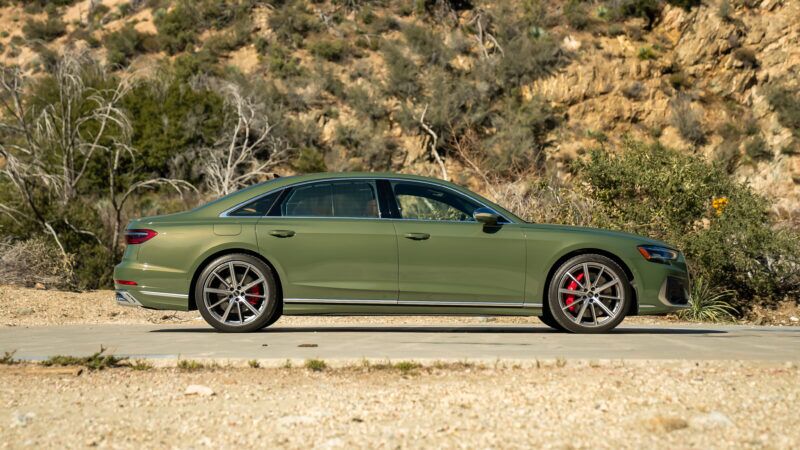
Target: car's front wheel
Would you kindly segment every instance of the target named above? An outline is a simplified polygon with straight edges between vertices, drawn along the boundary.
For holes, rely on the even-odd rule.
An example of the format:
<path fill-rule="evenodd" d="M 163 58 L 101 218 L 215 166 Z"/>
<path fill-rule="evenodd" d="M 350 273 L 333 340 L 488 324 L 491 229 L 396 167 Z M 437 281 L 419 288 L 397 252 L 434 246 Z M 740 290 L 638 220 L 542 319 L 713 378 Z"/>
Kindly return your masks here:
<path fill-rule="evenodd" d="M 275 277 L 270 267 L 258 258 L 245 254 L 231 254 L 215 259 L 202 271 L 195 286 L 195 298 L 199 312 L 208 323 L 219 331 L 228 332 L 248 332 L 258 330 L 266 326 L 275 315 L 278 301 Z"/>
<path fill-rule="evenodd" d="M 616 327 L 625 317 L 631 297 L 631 285 L 622 268 L 613 260 L 603 255 L 587 254 L 574 257 L 562 264 L 555 273 L 550 283 L 548 299 L 549 311 L 553 318 L 563 329 L 575 333 L 599 333 L 606 332 Z"/>

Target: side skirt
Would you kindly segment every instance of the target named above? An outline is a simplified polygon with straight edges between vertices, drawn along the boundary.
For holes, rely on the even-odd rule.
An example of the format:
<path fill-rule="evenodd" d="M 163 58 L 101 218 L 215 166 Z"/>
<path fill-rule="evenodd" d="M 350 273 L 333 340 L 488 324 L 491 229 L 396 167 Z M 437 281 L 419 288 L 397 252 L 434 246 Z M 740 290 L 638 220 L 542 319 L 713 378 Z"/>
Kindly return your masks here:
<path fill-rule="evenodd" d="M 541 304 L 522 305 L 517 303 L 496 303 L 456 302 L 397 302 L 393 300 L 357 300 L 299 299 L 289 298 L 284 300 L 284 315 L 436 315 L 481 316 L 491 315 L 506 316 L 536 316 L 541 315 Z"/>

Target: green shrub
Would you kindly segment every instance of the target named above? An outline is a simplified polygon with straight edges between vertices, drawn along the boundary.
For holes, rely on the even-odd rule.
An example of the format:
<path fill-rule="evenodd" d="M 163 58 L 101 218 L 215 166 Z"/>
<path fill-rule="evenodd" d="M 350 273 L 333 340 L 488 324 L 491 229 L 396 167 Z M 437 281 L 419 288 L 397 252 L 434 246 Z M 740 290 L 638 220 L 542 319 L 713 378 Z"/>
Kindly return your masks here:
<path fill-rule="evenodd" d="M 639 48 L 637 55 L 640 60 L 653 60 L 657 59 L 658 55 L 655 50 L 648 46 L 644 46 Z"/>
<path fill-rule="evenodd" d="M 410 46 L 422 59 L 424 64 L 430 64 L 445 65 L 450 59 L 449 49 L 444 44 L 439 34 L 429 27 L 410 24 L 403 29 L 403 33 L 407 42 Z"/>
<path fill-rule="evenodd" d="M 507 57 L 502 58 L 497 68 L 499 86 L 514 87 L 529 83 L 548 74 L 564 62 L 558 43 L 548 37 L 533 38 L 526 34 L 521 34 L 506 44 L 504 48 Z M 511 55 L 526 55 L 523 57 L 515 57 Z"/>
<path fill-rule="evenodd" d="M 312 54 L 316 56 L 330 61 L 339 62 L 346 58 L 349 52 L 350 51 L 346 41 L 341 39 L 324 39 L 312 43 L 309 49 Z"/>
<path fill-rule="evenodd" d="M 590 15 L 589 5 L 588 5 L 582 0 L 569 0 L 563 9 L 564 16 L 571 27 L 577 30 L 584 30 L 594 23 Z"/>
<path fill-rule="evenodd" d="M 136 30 L 132 24 L 128 23 L 118 30 L 107 35 L 104 39 L 104 44 L 107 50 L 107 60 L 110 65 L 124 67 L 128 65 L 133 57 L 137 55 L 145 52 L 153 48 L 148 48 L 148 38 L 152 39 L 152 36 L 141 33 Z"/>
<path fill-rule="evenodd" d="M 772 159 L 772 154 L 765 140 L 759 135 L 750 138 L 745 142 L 744 149 L 745 153 L 751 160 L 756 161 Z"/>
<path fill-rule="evenodd" d="M 683 250 L 695 276 L 703 277 L 711 286 L 736 291 L 739 309 L 746 307 L 746 301 L 755 298 L 779 300 L 786 295 L 796 295 L 800 290 L 799 253 L 798 236 L 774 229 L 768 210 L 768 202 L 745 185 L 739 183 L 718 167 L 711 165 L 696 157 L 665 148 L 657 144 L 651 145 L 626 141 L 622 152 L 614 154 L 600 150 L 592 151 L 588 160 L 577 163 L 576 167 L 582 180 L 587 182 L 592 196 L 598 203 L 595 220 L 596 225 L 633 232 L 663 240 Z"/>
<path fill-rule="evenodd" d="M 315 173 L 328 171 L 325 163 L 324 156 L 317 148 L 305 147 L 300 149 L 292 163 L 292 167 L 299 173 Z"/>
<path fill-rule="evenodd" d="M 33 40 L 40 40 L 48 42 L 53 40 L 65 34 L 66 32 L 66 25 L 59 17 L 49 17 L 44 20 L 28 19 L 23 27 L 23 32 L 26 38 Z"/>
<path fill-rule="evenodd" d="M 387 46 L 383 52 L 383 57 L 388 69 L 388 74 L 385 87 L 386 92 L 391 95 L 402 98 L 413 98 L 419 95 L 419 85 L 417 79 L 417 67 L 411 60 L 406 57 L 398 47 L 394 46 Z"/>
<path fill-rule="evenodd" d="M 271 14 L 268 21 L 270 27 L 279 41 L 286 45 L 293 46 L 302 46 L 304 40 L 309 33 L 320 30 L 322 25 L 320 21 L 311 13 L 301 1 L 295 0 L 289 0 L 284 3 Z"/>
<path fill-rule="evenodd" d="M 154 23 L 158 31 L 158 39 L 163 49 L 170 54 L 175 54 L 183 51 L 189 49 L 194 46 L 198 39 L 200 16 L 196 8 L 188 0 L 178 1 L 175 7 L 168 11 L 158 10 L 154 16 Z"/>
<path fill-rule="evenodd" d="M 287 48 L 279 44 L 268 47 L 267 64 L 270 72 L 279 78 L 287 78 L 303 74 L 303 69 L 298 58 L 294 56 Z"/>
<path fill-rule="evenodd" d="M 779 120 L 782 125 L 792 131 L 796 137 L 800 138 L 800 94 L 795 90 L 790 89 L 784 86 L 775 85 L 768 88 L 766 93 L 768 101 L 777 114 Z"/>
<path fill-rule="evenodd" d="M 317 359 L 309 359 L 305 361 L 304 366 L 307 369 L 316 372 L 320 372 L 326 370 L 328 367 L 327 363 L 323 360 Z"/>
<path fill-rule="evenodd" d="M 516 101 L 507 101 L 502 113 L 492 119 L 492 124 L 499 132 L 488 141 L 491 150 L 488 155 L 488 165 L 493 168 L 493 172 L 509 177 L 514 177 L 525 173 L 540 172 L 544 160 L 544 150 L 547 146 L 546 135 L 558 125 L 559 120 L 550 107 L 542 102 L 536 101 L 520 103 Z"/>
<path fill-rule="evenodd" d="M 380 102 L 379 99 L 375 99 L 366 88 L 357 85 L 347 90 L 346 99 L 349 105 L 359 114 L 371 120 L 377 120 L 385 118 L 389 113 Z"/>
<path fill-rule="evenodd" d="M 695 277 L 692 283 L 692 291 L 688 309 L 679 312 L 679 317 L 689 320 L 707 322 L 719 322 L 732 320 L 736 310 L 731 304 L 731 299 L 735 298 L 736 292 L 728 289 L 721 289 L 712 286 L 701 277 Z"/>
<path fill-rule="evenodd" d="M 218 59 L 221 56 L 237 49 L 245 45 L 250 41 L 252 32 L 252 26 L 249 20 L 240 20 L 233 25 L 229 30 L 217 33 L 207 39 L 204 44 L 203 48 L 207 50 Z"/>

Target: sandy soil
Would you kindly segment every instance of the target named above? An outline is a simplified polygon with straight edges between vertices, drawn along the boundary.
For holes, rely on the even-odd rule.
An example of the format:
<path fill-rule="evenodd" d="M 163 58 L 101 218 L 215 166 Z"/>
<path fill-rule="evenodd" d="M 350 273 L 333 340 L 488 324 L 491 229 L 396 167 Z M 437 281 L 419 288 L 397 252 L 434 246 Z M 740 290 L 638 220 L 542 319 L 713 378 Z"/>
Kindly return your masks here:
<path fill-rule="evenodd" d="M 315 372 L 304 368 L 278 369 L 202 369 L 191 373 L 174 368 L 143 371 L 116 369 L 81 374 L 49 373 L 12 366 L 0 367 L 0 448 L 51 448 L 92 446 L 122 448 L 233 448 L 237 447 L 308 448 L 743 448 L 800 448 L 800 372 L 795 365 L 765 365 L 734 363 L 672 363 L 668 362 L 583 364 L 569 362 L 539 367 L 428 367 L 404 373 L 396 369 L 338 368 Z"/>
<path fill-rule="evenodd" d="M 105 324 L 190 323 L 195 322 L 204 323 L 197 312 L 156 311 L 139 308 L 122 307 L 116 304 L 113 291 L 90 291 L 81 293 L 23 288 L 12 286 L 0 286 L 0 326 L 32 326 L 78 324 Z M 277 325 L 305 325 L 379 324 L 400 325 L 492 323 L 540 324 L 536 317 L 505 317 L 385 316 L 311 317 L 285 316 L 278 321 Z M 673 317 L 632 317 L 626 319 L 624 323 L 647 324 L 684 323 Z"/>

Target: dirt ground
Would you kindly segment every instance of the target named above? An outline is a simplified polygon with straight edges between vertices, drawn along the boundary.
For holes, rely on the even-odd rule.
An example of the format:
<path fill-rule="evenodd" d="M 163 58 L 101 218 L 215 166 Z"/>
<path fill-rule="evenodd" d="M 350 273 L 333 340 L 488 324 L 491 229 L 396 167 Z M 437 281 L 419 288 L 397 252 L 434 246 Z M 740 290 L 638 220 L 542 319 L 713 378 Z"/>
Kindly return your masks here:
<path fill-rule="evenodd" d="M 12 286 L 0 286 L 0 326 L 32 326 L 78 324 L 137 324 L 156 323 L 160 324 L 204 322 L 197 312 L 154 311 L 137 308 L 122 307 L 116 304 L 113 291 L 107 290 L 82 292 L 82 293 L 23 288 Z M 441 316 L 423 317 L 418 316 L 342 317 L 294 317 L 282 317 L 276 325 L 300 325 L 304 326 L 354 324 L 418 325 L 429 324 L 459 324 L 491 322 L 495 323 L 540 324 L 536 317 L 445 317 Z M 756 318 L 743 323 L 763 325 L 800 325 L 800 308 L 788 302 L 776 310 L 761 310 Z M 686 323 L 674 317 L 652 317 L 643 316 L 626 318 L 625 324 L 671 324 Z"/>
<path fill-rule="evenodd" d="M 17 366 L 0 366 L 0 448 L 54 448 L 96 446 L 106 448 L 437 448 L 764 448 L 785 449 L 800 448 L 800 372 L 795 364 L 640 362 L 579 363 L 558 361 L 542 366 L 429 366 L 408 370 L 358 367 L 327 369 L 317 372 L 304 368 L 239 368 L 187 370 L 168 368 L 144 370 L 112 369 L 75 375 L 74 368 L 53 373 Z"/>

